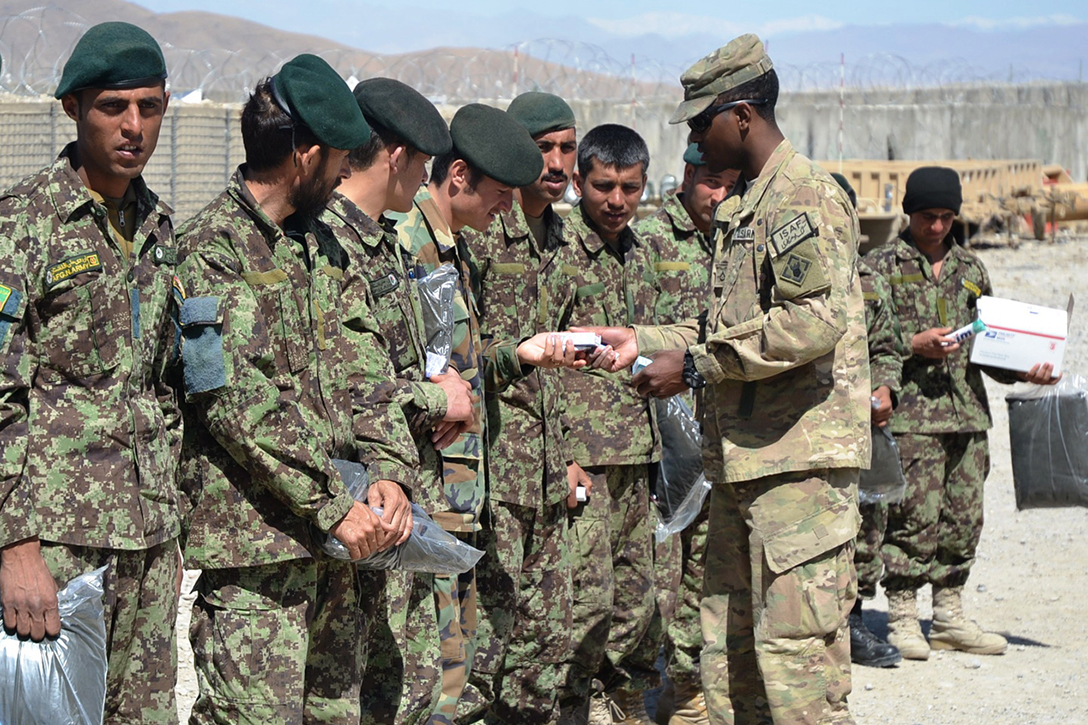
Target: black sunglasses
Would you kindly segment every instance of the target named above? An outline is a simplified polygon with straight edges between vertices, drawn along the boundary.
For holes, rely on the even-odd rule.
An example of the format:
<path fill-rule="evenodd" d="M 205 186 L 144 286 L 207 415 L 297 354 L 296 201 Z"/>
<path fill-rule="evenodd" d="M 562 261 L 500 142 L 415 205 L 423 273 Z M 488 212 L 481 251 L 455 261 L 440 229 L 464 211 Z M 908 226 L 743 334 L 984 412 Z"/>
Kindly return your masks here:
<path fill-rule="evenodd" d="M 764 105 L 768 102 L 762 99 L 754 100 L 745 99 L 747 100 L 738 100 L 710 106 L 702 112 L 687 121 L 689 128 L 696 133 L 704 133 L 709 129 L 713 122 L 714 117 L 723 112 L 741 104 L 756 105 Z"/>

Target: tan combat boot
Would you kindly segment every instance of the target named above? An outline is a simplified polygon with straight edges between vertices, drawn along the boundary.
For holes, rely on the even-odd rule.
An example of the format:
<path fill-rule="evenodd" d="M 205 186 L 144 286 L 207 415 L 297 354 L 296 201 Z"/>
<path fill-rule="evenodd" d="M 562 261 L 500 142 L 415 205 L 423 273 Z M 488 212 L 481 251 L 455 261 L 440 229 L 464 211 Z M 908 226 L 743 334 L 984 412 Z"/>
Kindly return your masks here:
<path fill-rule="evenodd" d="M 632 689 L 620 688 L 610 694 L 610 707 L 614 725 L 655 725 L 648 713 L 645 706 L 645 700 L 643 691 L 639 689 Z"/>
<path fill-rule="evenodd" d="M 656 718 L 658 725 L 709 725 L 709 717 L 701 683 L 679 683 L 672 686 L 672 696 L 668 703 L 668 712 L 663 711 L 659 700 Z"/>
<path fill-rule="evenodd" d="M 996 655 L 1003 654 L 1007 647 L 1007 640 L 999 634 L 983 631 L 975 621 L 966 618 L 963 611 L 961 595 L 962 587 L 933 588 L 933 620 L 930 636 L 930 644 L 933 649 L 953 649 L 975 654 Z"/>
<path fill-rule="evenodd" d="M 930 655 L 930 646 L 922 633 L 918 619 L 915 590 L 910 589 L 886 591 L 889 605 L 888 623 L 889 633 L 887 642 L 898 648 L 903 658 L 918 660 L 927 660 Z"/>

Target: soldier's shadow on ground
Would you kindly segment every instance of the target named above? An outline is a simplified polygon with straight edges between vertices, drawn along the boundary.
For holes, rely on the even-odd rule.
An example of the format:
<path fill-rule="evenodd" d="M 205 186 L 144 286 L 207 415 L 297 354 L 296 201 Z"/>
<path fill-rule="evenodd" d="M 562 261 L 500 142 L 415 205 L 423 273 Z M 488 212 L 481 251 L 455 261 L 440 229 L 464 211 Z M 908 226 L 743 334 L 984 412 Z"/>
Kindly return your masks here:
<path fill-rule="evenodd" d="M 887 620 L 887 613 L 878 611 L 864 611 L 864 621 L 869 630 L 886 641 L 888 633 Z M 1028 638 L 1012 635 L 1006 632 L 1001 632 L 1011 646 L 1022 646 L 1029 647 L 1050 648 L 1054 645 Z M 932 624 L 931 619 L 921 619 L 920 624 L 924 634 L 928 637 Z"/>

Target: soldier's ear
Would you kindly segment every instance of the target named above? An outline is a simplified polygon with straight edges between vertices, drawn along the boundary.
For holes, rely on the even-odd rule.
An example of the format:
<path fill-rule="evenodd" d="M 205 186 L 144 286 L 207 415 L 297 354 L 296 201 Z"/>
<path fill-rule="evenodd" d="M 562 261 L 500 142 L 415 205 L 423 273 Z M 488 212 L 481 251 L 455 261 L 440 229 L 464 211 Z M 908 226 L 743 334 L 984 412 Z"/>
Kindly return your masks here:
<path fill-rule="evenodd" d="M 583 179 L 578 171 L 574 171 L 572 177 L 572 184 L 576 193 L 580 198 L 582 195 L 582 189 Z"/>

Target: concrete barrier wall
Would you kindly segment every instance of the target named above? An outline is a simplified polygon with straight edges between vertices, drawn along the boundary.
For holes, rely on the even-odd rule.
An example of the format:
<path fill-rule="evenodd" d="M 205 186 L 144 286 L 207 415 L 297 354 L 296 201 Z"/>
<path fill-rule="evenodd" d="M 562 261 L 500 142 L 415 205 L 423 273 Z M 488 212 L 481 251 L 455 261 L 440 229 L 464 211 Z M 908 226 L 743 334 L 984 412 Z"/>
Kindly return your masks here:
<path fill-rule="evenodd" d="M 843 152 L 844 158 L 889 159 L 1040 159 L 1044 164 L 1059 163 L 1069 169 L 1075 181 L 1088 180 L 1088 84 L 1041 85 L 845 92 Z M 243 159 L 237 105 L 187 105 L 176 103 L 170 106 L 156 151 L 145 174 L 150 186 L 177 211 L 179 221 L 192 215 L 223 188 L 230 173 Z M 6 187 L 47 164 L 74 135 L 74 126 L 54 99 L 12 98 L 0 99 L 0 186 Z M 573 101 L 580 133 L 602 123 L 620 123 L 634 127 L 646 140 L 651 152 L 650 179 L 656 189 L 665 174 L 681 175 L 687 126 L 670 126 L 667 122 L 675 107 L 673 103 L 619 104 L 596 101 Z M 801 152 L 813 158 L 838 159 L 839 95 L 835 93 L 783 94 L 777 115 L 784 132 Z M 441 107 L 449 119 L 457 108 Z M 490 102 L 504 107 L 508 100 Z"/>

